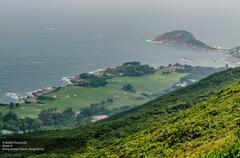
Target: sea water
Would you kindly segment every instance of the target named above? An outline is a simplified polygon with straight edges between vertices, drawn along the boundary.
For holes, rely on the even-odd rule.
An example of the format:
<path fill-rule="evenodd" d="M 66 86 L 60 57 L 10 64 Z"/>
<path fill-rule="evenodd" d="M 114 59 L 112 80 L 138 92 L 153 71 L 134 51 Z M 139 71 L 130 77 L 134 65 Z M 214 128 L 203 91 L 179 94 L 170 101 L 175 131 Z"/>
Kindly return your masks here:
<path fill-rule="evenodd" d="M 151 39 L 160 34 L 177 29 L 183 29 L 192 32 L 201 40 L 215 46 L 220 46 L 224 48 L 229 48 L 240 44 L 240 22 L 236 19 L 240 16 L 240 12 L 235 1 L 231 0 L 228 2 L 218 3 L 219 0 L 195 2 L 188 0 L 182 0 L 181 3 L 177 0 L 161 0 L 157 1 L 153 0 L 123 0 L 119 1 L 115 0 L 88 1 L 80 0 L 43 0 L 39 1 L 31 0 L 13 0 L 9 1 L 0 1 L 0 103 L 8 103 L 19 95 L 28 95 L 31 91 L 65 84 L 62 78 L 68 76 L 76 75 L 85 72 L 100 68 L 104 68 L 119 65 L 128 61 L 137 61 L 154 66 L 165 65 L 178 62 L 184 64 L 198 65 L 219 67 L 224 66 L 228 63 L 226 54 L 217 52 L 207 52 L 195 51 L 185 48 L 174 47 L 167 45 L 150 43 L 145 40 Z M 193 59 L 189 61 L 183 60 L 184 58 Z"/>

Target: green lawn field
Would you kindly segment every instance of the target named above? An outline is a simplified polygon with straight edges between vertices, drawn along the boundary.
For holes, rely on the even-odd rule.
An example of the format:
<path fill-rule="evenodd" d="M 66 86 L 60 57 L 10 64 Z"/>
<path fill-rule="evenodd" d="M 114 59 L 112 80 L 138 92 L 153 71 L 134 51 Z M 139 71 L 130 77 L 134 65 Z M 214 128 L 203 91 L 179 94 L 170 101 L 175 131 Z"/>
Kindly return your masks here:
<path fill-rule="evenodd" d="M 180 80 L 180 78 L 187 75 L 186 73 L 177 73 L 163 74 L 160 70 L 151 75 L 140 77 L 115 77 L 109 80 L 109 84 L 105 87 L 93 88 L 88 88 L 76 86 L 69 86 L 61 87 L 58 91 L 52 92 L 44 96 L 40 103 L 21 104 L 18 108 L 11 109 L 20 117 L 30 117 L 35 118 L 43 109 L 47 109 L 52 107 L 56 107 L 57 109 L 61 111 L 69 107 L 73 108 L 74 110 L 79 111 L 80 108 L 89 106 L 94 103 L 98 103 L 102 101 L 106 101 L 108 98 L 112 98 L 114 102 L 105 105 L 107 109 L 111 110 L 117 108 L 124 106 L 131 106 L 140 105 L 164 93 L 164 91 L 172 85 Z M 130 83 L 136 88 L 136 93 L 125 92 L 121 88 L 125 83 Z M 5 113 L 10 110 L 5 107 L 0 107 L 0 112 Z M 142 95 L 143 93 L 148 95 Z"/>

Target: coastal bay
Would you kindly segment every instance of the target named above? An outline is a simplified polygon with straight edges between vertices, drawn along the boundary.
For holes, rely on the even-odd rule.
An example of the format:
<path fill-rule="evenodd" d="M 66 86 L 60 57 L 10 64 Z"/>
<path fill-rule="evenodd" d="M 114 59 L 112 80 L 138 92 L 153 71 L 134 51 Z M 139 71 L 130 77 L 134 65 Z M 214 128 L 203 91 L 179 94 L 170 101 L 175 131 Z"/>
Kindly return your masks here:
<path fill-rule="evenodd" d="M 119 65 L 127 61 L 140 61 L 147 64 L 155 66 L 178 62 L 184 64 L 219 67 L 224 66 L 228 63 L 231 65 L 231 61 L 226 61 L 228 55 L 217 52 L 202 52 L 181 48 L 175 48 L 168 45 L 154 45 L 146 42 L 146 39 L 150 39 L 156 36 L 175 29 L 184 29 L 190 31 L 200 39 L 212 46 L 220 46 L 223 48 L 232 48 L 239 44 L 239 22 L 233 18 L 235 14 L 232 10 L 228 15 L 222 15 L 231 26 L 222 25 L 222 19 L 216 19 L 212 14 L 212 9 L 207 10 L 198 6 L 198 20 L 180 9 L 178 10 L 180 14 L 169 14 L 169 10 L 164 9 L 170 7 L 166 4 L 162 5 L 160 1 L 155 1 L 147 2 L 148 8 L 144 13 L 141 8 L 147 4 L 141 6 L 129 5 L 126 9 L 123 5 L 119 8 L 112 2 L 110 2 L 112 15 L 107 14 L 107 10 L 102 5 L 98 6 L 89 5 L 91 2 L 81 5 L 76 1 L 69 2 L 67 6 L 63 1 L 56 4 L 59 7 L 65 6 L 66 12 L 63 13 L 61 9 L 55 10 L 54 5 L 46 5 L 50 1 L 44 0 L 35 4 L 29 0 L 24 0 L 16 4 L 12 2 L 0 2 L 2 7 L 1 12 L 2 26 L 0 30 L 0 68 L 1 72 L 0 83 L 0 102 L 5 103 L 16 102 L 16 100 L 7 96 L 6 93 L 13 93 L 17 95 L 26 95 L 30 92 L 40 89 L 45 89 L 52 86 L 60 86 L 64 84 L 61 78 L 73 75 L 94 70 L 100 68 L 104 68 Z M 185 58 L 193 59 L 193 62 L 181 61 Z M 178 21 L 178 25 L 174 25 L 177 19 L 182 19 Z M 135 15 L 130 14 L 132 10 L 135 10 Z M 127 1 L 123 0 L 119 4 L 124 4 Z M 214 11 L 221 12 L 221 7 Z M 10 15 L 11 18 L 6 18 L 6 13 Z M 188 12 L 193 8 L 185 8 Z M 27 21 L 18 17 L 26 17 Z M 33 6 L 28 8 L 28 2 Z M 111 23 L 106 23 L 103 21 L 111 21 Z M 103 0 L 102 3 L 110 3 Z M 182 17 L 188 18 L 188 20 L 183 19 Z M 33 16 L 37 14 L 39 18 Z M 204 14 L 200 11 L 205 10 Z M 193 20 L 194 24 L 189 21 Z M 154 14 L 150 13 L 154 10 Z M 215 63 L 210 59 L 214 59 Z"/>
<path fill-rule="evenodd" d="M 53 51 L 58 55 L 49 58 L 49 54 L 43 52 L 41 58 L 37 58 L 30 55 L 28 60 L 20 60 L 20 56 L 13 60 L 13 59 L 7 57 L 6 59 L 2 58 L 0 59 L 4 61 L 0 63 L 1 65 L 5 65 L 6 69 L 1 69 L 0 88 L 0 102 L 5 103 L 16 102 L 16 100 L 8 97 L 5 93 L 15 93 L 18 95 L 28 95 L 28 93 L 38 89 L 45 89 L 48 87 L 60 86 L 67 83 L 61 80 L 65 76 L 72 76 L 76 74 L 86 72 L 100 68 L 104 68 L 119 65 L 127 61 L 137 60 L 147 64 L 155 66 L 162 65 L 167 65 L 170 63 L 174 63 L 178 62 L 184 64 L 207 66 L 220 67 L 224 66 L 227 64 L 234 66 L 230 61 L 227 61 L 228 55 L 224 53 L 214 52 L 206 52 L 196 51 L 185 48 L 177 48 L 166 45 L 155 45 L 144 41 L 144 36 L 142 39 L 138 39 L 131 47 L 124 47 L 120 49 L 116 49 L 107 44 L 109 40 L 104 39 L 106 48 L 105 55 L 101 54 L 103 52 L 98 50 L 90 51 L 91 53 L 87 55 L 83 52 L 77 50 L 66 54 L 64 49 L 59 50 L 59 49 Z M 189 58 L 194 60 L 192 61 L 182 61 L 183 58 Z M 81 48 L 80 44 L 76 49 Z M 69 60 L 63 60 L 63 58 L 67 58 Z M 32 60 L 39 61 L 37 62 L 32 62 Z M 20 65 L 16 67 L 15 63 Z M 217 60 L 214 62 L 210 59 Z M 134 54 L 138 51 L 138 55 Z M 20 79 L 16 78 L 20 75 Z M 135 47 L 135 50 L 130 48 Z M 95 45 L 95 47 L 101 47 L 99 46 Z"/>

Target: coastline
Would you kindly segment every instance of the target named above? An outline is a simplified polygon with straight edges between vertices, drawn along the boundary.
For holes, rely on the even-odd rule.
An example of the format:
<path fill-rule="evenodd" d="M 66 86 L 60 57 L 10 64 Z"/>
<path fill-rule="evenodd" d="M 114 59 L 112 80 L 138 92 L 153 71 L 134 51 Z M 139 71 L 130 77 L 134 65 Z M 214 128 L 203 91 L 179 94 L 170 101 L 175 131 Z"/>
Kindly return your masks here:
<path fill-rule="evenodd" d="M 6 92 L 5 95 L 13 100 L 14 103 L 23 103 L 36 102 L 38 97 L 52 92 L 58 89 L 66 86 L 73 85 L 79 80 L 79 75 L 74 75 L 76 76 L 71 75 L 73 76 L 69 76 L 63 77 L 60 79 L 64 82 L 58 86 L 52 86 L 44 88 L 31 91 L 30 91 L 26 93 L 28 95 L 21 95 L 15 92 Z M 89 74 L 92 74 L 97 76 L 101 76 L 105 71 L 107 68 L 106 69 L 100 68 L 86 72 Z M 228 51 L 229 58 L 226 58 L 225 60 L 237 66 L 239 66 L 240 64 L 240 59 L 234 59 Z M 184 57 L 179 58 L 179 60 L 184 62 L 191 63 L 197 61 L 197 59 L 192 58 L 185 56 L 187 57 L 182 56 Z M 160 42 L 153 40 L 145 40 L 148 42 L 160 44 L 168 44 L 169 46 L 169 43 Z M 211 58 L 212 63 L 213 62 L 216 62 L 215 59 Z M 7 104 L 12 103 L 10 102 L 8 103 L 4 103 Z M 221 52 L 223 52 L 222 50 Z"/>
<path fill-rule="evenodd" d="M 70 76 L 62 77 L 61 80 L 63 81 L 62 85 L 56 86 L 52 86 L 41 89 L 39 89 L 27 92 L 27 95 L 21 95 L 15 92 L 6 92 L 5 95 L 10 98 L 16 101 L 16 103 L 23 103 L 36 102 L 36 99 L 41 96 L 56 91 L 57 89 L 65 87 L 65 86 L 74 85 L 74 80 L 77 79 L 78 79 L 78 75 L 74 75 L 76 76 Z M 98 68 L 98 69 L 87 72 L 88 74 L 92 74 L 98 76 L 102 74 L 106 69 Z"/>
<path fill-rule="evenodd" d="M 41 89 L 35 90 L 28 92 L 27 91 L 27 95 L 21 95 L 17 93 L 13 92 L 9 92 L 5 93 L 6 96 L 16 101 L 15 103 L 20 103 L 35 102 L 35 101 L 37 98 L 38 97 L 48 93 L 50 93 L 54 91 L 60 87 L 62 87 L 60 86 L 58 87 L 49 87 Z M 12 103 L 11 101 L 10 103 Z"/>

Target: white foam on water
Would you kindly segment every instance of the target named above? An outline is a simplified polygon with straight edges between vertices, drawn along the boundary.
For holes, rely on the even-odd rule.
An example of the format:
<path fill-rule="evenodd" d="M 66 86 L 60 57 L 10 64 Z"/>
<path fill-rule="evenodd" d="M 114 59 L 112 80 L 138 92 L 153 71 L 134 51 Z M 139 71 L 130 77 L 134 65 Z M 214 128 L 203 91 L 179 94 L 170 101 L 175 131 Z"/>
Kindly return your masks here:
<path fill-rule="evenodd" d="M 7 92 L 6 95 L 7 96 L 13 99 L 18 100 L 22 98 L 22 96 L 21 96 L 16 93 L 11 92 Z"/>
<path fill-rule="evenodd" d="M 71 78 L 75 77 L 73 76 L 69 76 L 71 77 L 63 77 L 62 80 L 63 81 L 65 82 L 63 83 L 72 84 L 71 82 Z"/>
<path fill-rule="evenodd" d="M 55 88 L 51 87 L 47 87 L 46 90 L 53 90 Z"/>

